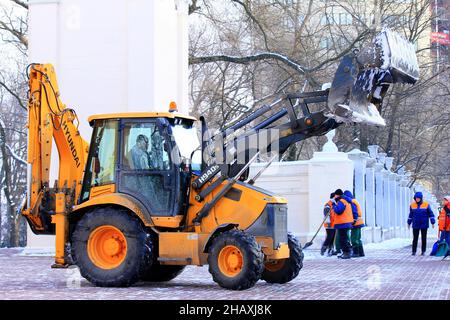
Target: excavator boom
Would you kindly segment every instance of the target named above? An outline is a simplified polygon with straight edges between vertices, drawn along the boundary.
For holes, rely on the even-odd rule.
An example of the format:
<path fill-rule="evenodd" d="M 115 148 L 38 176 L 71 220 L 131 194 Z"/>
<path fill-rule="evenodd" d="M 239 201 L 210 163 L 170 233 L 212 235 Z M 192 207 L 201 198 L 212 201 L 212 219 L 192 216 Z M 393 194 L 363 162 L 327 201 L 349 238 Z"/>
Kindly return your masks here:
<path fill-rule="evenodd" d="M 78 198 L 81 190 L 84 169 L 88 151 L 88 144 L 81 136 L 78 130 L 78 119 L 74 110 L 66 107 L 60 99 L 60 95 L 55 73 L 53 66 L 49 64 L 30 64 L 29 70 L 28 134 L 28 164 L 27 199 L 22 211 L 27 218 L 33 231 L 37 233 L 53 233 L 54 229 L 50 217 L 54 212 L 54 195 L 58 192 L 63 192 L 69 196 L 67 206 L 73 205 Z M 50 188 L 50 170 L 53 140 L 58 150 L 59 160 L 59 173 L 54 188 Z"/>

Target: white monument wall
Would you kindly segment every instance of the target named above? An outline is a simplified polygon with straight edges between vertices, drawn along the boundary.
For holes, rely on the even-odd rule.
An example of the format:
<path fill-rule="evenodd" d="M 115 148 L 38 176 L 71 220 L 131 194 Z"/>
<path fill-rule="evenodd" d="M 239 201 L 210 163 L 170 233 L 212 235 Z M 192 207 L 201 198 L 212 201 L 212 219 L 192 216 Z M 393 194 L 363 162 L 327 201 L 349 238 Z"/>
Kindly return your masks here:
<path fill-rule="evenodd" d="M 180 112 L 188 113 L 188 1 L 181 0 L 29 0 L 29 63 L 52 63 L 55 67 L 62 101 L 77 112 L 80 122 L 80 134 L 89 142 L 91 131 L 87 119 L 91 114 L 139 111 L 167 111 L 170 101 L 176 101 Z M 35 236 L 29 231 L 29 246 L 54 246 L 52 236 Z M 54 147 L 51 172 L 53 179 L 57 176 L 57 155 Z"/>

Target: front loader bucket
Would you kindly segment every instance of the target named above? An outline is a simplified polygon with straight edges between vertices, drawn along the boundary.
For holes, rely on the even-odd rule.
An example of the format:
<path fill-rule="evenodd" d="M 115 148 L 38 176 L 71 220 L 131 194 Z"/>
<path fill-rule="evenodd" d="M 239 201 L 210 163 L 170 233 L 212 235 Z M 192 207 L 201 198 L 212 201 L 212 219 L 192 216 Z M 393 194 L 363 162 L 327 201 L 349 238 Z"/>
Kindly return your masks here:
<path fill-rule="evenodd" d="M 390 85 L 396 83 L 406 83 L 413 84 L 419 79 L 419 69 L 414 46 L 398 34 L 385 28 L 374 40 L 372 44 L 357 53 L 349 54 L 343 58 L 336 72 L 329 94 L 327 116 L 339 122 L 350 123 L 364 123 L 372 125 L 386 125 L 380 114 L 383 99 Z"/>

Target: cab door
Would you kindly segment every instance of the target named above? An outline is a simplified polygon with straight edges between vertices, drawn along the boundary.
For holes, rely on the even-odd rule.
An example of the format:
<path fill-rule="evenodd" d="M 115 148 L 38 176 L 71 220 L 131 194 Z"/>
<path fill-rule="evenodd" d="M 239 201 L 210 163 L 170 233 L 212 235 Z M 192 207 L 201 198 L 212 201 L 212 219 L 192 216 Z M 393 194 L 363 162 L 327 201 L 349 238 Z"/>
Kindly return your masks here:
<path fill-rule="evenodd" d="M 172 216 L 176 215 L 177 202 L 179 189 L 179 182 L 178 171 L 171 156 L 172 144 L 171 140 L 167 133 L 166 119 L 154 118 L 149 119 L 122 119 L 119 130 L 120 142 L 119 147 L 118 184 L 118 192 L 128 194 L 136 198 L 146 206 L 152 216 Z"/>

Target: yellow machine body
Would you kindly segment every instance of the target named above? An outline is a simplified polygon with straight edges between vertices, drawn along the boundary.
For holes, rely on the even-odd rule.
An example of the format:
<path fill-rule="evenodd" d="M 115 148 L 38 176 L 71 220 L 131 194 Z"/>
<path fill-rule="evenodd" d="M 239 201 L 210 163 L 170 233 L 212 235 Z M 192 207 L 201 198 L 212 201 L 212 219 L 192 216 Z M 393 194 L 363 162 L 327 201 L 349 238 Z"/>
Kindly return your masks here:
<path fill-rule="evenodd" d="M 225 181 L 201 202 L 195 200 L 196 195 L 210 184 L 210 182 L 200 190 L 191 190 L 188 202 L 188 210 L 170 215 L 153 215 L 141 202 L 131 195 L 119 192 L 115 183 L 91 187 L 89 193 L 89 199 L 80 202 L 86 163 L 90 146 L 80 135 L 75 111 L 67 108 L 60 100 L 60 95 L 53 66 L 49 64 L 43 65 L 31 65 L 30 79 L 28 163 L 31 177 L 27 203 L 23 206 L 22 213 L 27 219 L 33 231 L 38 234 L 56 234 L 56 248 L 55 267 L 66 266 L 66 247 L 70 239 L 71 224 L 76 222 L 88 210 L 99 207 L 114 206 L 127 209 L 130 213 L 138 217 L 143 224 L 158 235 L 159 262 L 163 265 L 202 265 L 207 263 L 207 246 L 212 237 L 222 231 L 234 228 L 245 230 L 252 226 L 263 213 L 268 204 L 286 204 L 286 200 L 244 183 L 235 184 L 232 191 L 239 197 L 224 197 L 211 210 L 208 216 L 196 225 L 190 223 L 197 215 L 204 205 L 214 197 L 226 183 Z M 97 121 L 116 119 L 144 119 L 159 118 L 188 120 L 194 122 L 195 118 L 174 112 L 140 112 L 138 113 L 122 113 L 95 115 L 88 118 L 91 125 Z M 287 243 L 280 243 L 276 248 L 271 237 L 258 235 L 256 238 L 268 260 L 284 259 L 290 256 Z M 52 140 L 54 140 L 59 153 L 59 177 L 54 187 L 50 189 L 50 163 L 52 148 Z"/>

